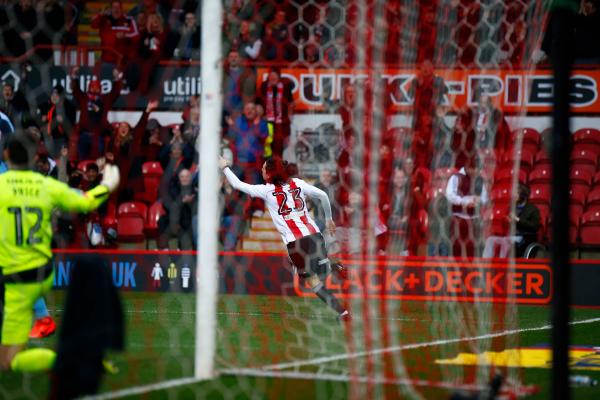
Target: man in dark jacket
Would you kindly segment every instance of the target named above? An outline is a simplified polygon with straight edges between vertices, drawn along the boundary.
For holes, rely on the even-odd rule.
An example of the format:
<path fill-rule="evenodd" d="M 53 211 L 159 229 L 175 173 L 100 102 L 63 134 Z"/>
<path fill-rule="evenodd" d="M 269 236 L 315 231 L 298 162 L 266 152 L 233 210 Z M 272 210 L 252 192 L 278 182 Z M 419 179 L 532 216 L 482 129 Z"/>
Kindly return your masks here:
<path fill-rule="evenodd" d="M 508 256 L 512 245 L 515 244 L 515 257 L 522 257 L 526 249 L 529 245 L 537 240 L 538 236 L 538 232 L 541 225 L 541 219 L 539 209 L 533 204 L 528 202 L 530 191 L 529 187 L 523 184 L 519 184 L 518 191 L 518 196 L 514 213 L 508 210 L 505 230 L 508 232 L 509 224 L 515 223 L 515 236 L 490 236 L 486 241 L 483 257 L 493 257 L 496 253 L 497 245 L 499 248 L 499 256 L 504 258 Z"/>

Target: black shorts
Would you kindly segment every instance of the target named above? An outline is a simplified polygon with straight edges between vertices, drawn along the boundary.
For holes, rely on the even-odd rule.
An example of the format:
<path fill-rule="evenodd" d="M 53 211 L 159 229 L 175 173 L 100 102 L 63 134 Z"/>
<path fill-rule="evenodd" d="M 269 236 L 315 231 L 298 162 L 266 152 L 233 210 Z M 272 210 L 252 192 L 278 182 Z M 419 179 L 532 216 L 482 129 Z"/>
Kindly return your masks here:
<path fill-rule="evenodd" d="M 324 239 L 320 232 L 312 235 L 305 236 L 295 241 L 288 243 L 287 246 L 289 257 L 298 274 L 302 278 L 307 278 L 313 275 L 318 275 L 322 280 L 326 277 L 330 270 L 328 257 Z"/>

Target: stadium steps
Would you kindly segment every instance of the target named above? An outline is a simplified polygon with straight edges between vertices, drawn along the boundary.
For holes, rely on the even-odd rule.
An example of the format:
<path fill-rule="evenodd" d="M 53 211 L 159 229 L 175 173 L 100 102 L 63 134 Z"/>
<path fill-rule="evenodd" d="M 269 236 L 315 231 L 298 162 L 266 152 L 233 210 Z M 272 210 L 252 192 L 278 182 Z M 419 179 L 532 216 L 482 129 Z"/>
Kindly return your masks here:
<path fill-rule="evenodd" d="M 100 38 L 97 30 L 90 27 L 91 21 L 95 15 L 101 12 L 106 7 L 111 5 L 109 3 L 100 1 L 91 1 L 86 3 L 79 22 L 78 29 L 78 43 L 84 45 L 100 45 Z M 126 1 L 128 0 L 122 2 L 124 11 L 126 13 L 136 5 L 136 1 Z"/>
<path fill-rule="evenodd" d="M 281 239 L 281 237 L 275 228 L 271 219 L 267 213 L 261 217 L 253 217 L 250 227 L 244 236 L 241 250 L 246 251 L 285 251 L 285 248 Z"/>

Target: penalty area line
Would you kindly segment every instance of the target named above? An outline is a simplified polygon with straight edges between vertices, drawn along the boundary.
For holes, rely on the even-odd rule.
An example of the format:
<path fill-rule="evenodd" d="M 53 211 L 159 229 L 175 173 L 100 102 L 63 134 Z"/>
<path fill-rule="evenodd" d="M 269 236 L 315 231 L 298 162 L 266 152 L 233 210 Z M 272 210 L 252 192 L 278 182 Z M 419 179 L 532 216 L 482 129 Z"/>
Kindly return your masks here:
<path fill-rule="evenodd" d="M 399 351 L 423 348 L 470 341 L 491 339 L 497 337 L 508 336 L 526 332 L 548 330 L 552 328 L 551 324 L 537 327 L 508 330 L 468 337 L 447 339 L 442 339 L 426 342 L 422 342 L 393 346 L 385 348 L 371 350 L 352 353 L 340 354 L 332 356 L 326 356 L 306 360 L 281 363 L 257 367 L 256 369 L 267 371 L 273 371 L 308 366 L 337 361 L 353 359 Z M 592 318 L 584 320 L 574 321 L 569 323 L 570 325 L 587 324 L 596 322 L 600 322 L 600 318 Z"/>

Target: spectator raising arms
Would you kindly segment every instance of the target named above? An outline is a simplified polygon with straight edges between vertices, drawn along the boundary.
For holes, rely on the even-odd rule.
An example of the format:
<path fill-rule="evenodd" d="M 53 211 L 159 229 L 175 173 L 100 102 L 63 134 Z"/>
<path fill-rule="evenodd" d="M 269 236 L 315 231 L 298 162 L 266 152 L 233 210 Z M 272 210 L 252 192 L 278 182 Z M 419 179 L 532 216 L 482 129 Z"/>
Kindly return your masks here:
<path fill-rule="evenodd" d="M 117 191 L 117 196 L 120 202 L 132 200 L 134 193 L 144 191 L 141 168 L 142 160 L 142 155 L 141 146 L 148 120 L 149 114 L 157 108 L 158 104 L 158 100 L 152 100 L 148 104 L 139 121 L 133 129 L 127 122 L 121 122 L 107 146 L 106 159 L 119 167 L 122 176 L 127 179 L 123 180 Z"/>
<path fill-rule="evenodd" d="M 77 148 L 77 159 L 82 160 L 99 158 L 104 152 L 105 145 L 104 136 L 111 130 L 106 116 L 119 95 L 122 87 L 122 74 L 117 69 L 113 70 L 113 79 L 111 91 L 105 95 L 102 94 L 100 82 L 96 79 L 90 81 L 87 92 L 83 93 L 79 85 L 79 70 L 76 66 L 71 73 L 71 88 L 80 113 L 78 135 L 71 135 L 71 140 L 74 142 L 72 148 Z"/>

